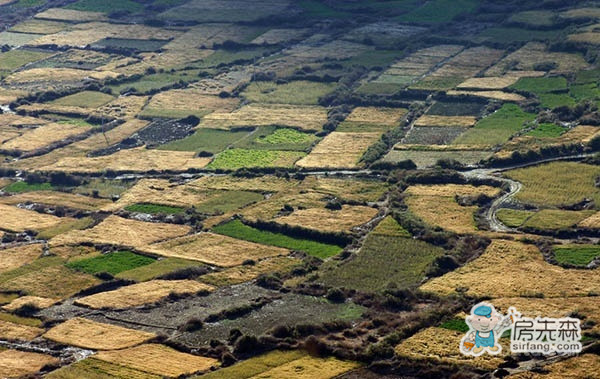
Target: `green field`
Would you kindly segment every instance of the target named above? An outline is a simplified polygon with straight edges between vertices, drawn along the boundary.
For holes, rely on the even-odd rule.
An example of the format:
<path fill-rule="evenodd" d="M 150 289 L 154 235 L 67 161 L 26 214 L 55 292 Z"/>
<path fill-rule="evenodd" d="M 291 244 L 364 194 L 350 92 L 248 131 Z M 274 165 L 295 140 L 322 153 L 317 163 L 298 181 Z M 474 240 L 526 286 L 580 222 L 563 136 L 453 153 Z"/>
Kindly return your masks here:
<path fill-rule="evenodd" d="M 534 93 L 541 93 L 565 90 L 567 89 L 567 82 L 566 78 L 562 77 L 541 77 L 537 78 L 522 78 L 514 84 L 509 87 L 513 89 Z"/>
<path fill-rule="evenodd" d="M 224 213 L 242 208 L 248 205 L 259 201 L 264 200 L 264 196 L 259 193 L 247 191 L 225 191 L 220 194 L 205 201 L 195 206 L 196 211 L 207 214 L 217 214 Z"/>
<path fill-rule="evenodd" d="M 139 203 L 137 204 L 129 205 L 124 208 L 126 211 L 150 214 L 165 214 L 169 215 L 174 214 L 180 214 L 184 212 L 186 208 L 158 204 L 144 203 Z"/>
<path fill-rule="evenodd" d="M 475 37 L 474 40 L 505 44 L 531 41 L 533 40 L 542 41 L 558 39 L 563 32 L 563 30 L 533 30 L 521 28 L 509 27 L 493 27 L 486 29 Z"/>
<path fill-rule="evenodd" d="M 294 163 L 305 155 L 304 153 L 289 151 L 257 150 L 252 150 L 235 148 L 227 150 L 217 155 L 213 161 L 206 167 L 209 169 L 215 169 L 234 170 L 242 168 L 259 167 L 292 167 Z"/>
<path fill-rule="evenodd" d="M 131 91 L 143 94 L 169 87 L 180 82 L 185 82 L 187 83 L 197 81 L 198 79 L 198 70 L 190 70 L 188 71 L 183 71 L 169 72 L 146 75 L 139 79 L 134 81 L 124 82 L 107 86 L 111 91 L 115 95 L 126 92 L 131 92 Z"/>
<path fill-rule="evenodd" d="M 19 181 L 10 184 L 2 189 L 4 192 L 13 193 L 20 193 L 38 191 L 47 191 L 55 189 L 50 183 L 36 183 L 30 184 L 24 181 Z"/>
<path fill-rule="evenodd" d="M 67 263 L 66 266 L 73 269 L 91 274 L 106 272 L 115 275 L 121 272 L 129 270 L 155 262 L 155 259 L 145 256 L 133 253 L 129 251 L 119 251 L 91 258 L 79 260 Z"/>
<path fill-rule="evenodd" d="M 367 238 L 359 253 L 335 267 L 331 265 L 321 269 L 318 281 L 330 286 L 350 288 L 366 292 L 378 292 L 383 290 L 393 283 L 399 287 L 414 287 L 424 278 L 425 272 L 433 261 L 444 254 L 444 250 L 424 242 L 410 238 L 396 237 L 390 237 L 381 235 L 371 234 Z"/>
<path fill-rule="evenodd" d="M 436 91 L 444 90 L 448 90 L 454 88 L 460 84 L 464 81 L 464 77 L 434 77 L 436 78 L 429 77 L 414 84 L 408 87 L 412 89 L 433 90 L 438 90 Z"/>
<path fill-rule="evenodd" d="M 452 20 L 460 14 L 472 12 L 477 9 L 479 2 L 476 0 L 432 0 L 434 1 L 429 1 L 419 8 L 417 8 L 406 14 L 399 17 L 399 21 L 406 22 L 412 22 L 430 24 L 444 23 Z"/>
<path fill-rule="evenodd" d="M 554 256 L 558 263 L 564 263 L 583 267 L 588 265 L 591 261 L 600 256 L 600 246 L 596 245 L 580 245 L 574 244 L 572 245 L 559 245 L 554 247 Z"/>
<path fill-rule="evenodd" d="M 534 137 L 545 138 L 556 138 L 563 134 L 567 129 L 561 126 L 555 124 L 549 123 L 543 123 L 539 125 L 534 129 L 526 134 Z"/>
<path fill-rule="evenodd" d="M 261 82 L 253 82 L 242 92 L 241 96 L 252 102 L 261 103 L 293 104 L 298 105 L 317 105 L 319 98 L 333 91 L 338 86 L 334 83 L 324 83 L 304 81 L 294 81 L 280 85 L 270 81 L 263 81 Z"/>
<path fill-rule="evenodd" d="M 0 71 L 12 71 L 25 65 L 29 63 L 37 61 L 46 58 L 52 54 L 38 51 L 34 51 L 19 49 L 17 50 L 12 50 L 5 53 L 0 53 Z"/>
<path fill-rule="evenodd" d="M 86 183 L 82 184 L 82 185 L 75 188 L 73 192 L 88 195 L 93 195 L 96 190 L 99 197 L 106 198 L 110 198 L 114 196 L 118 196 L 132 187 L 136 183 L 133 181 L 127 181 L 104 179 L 91 179 Z"/>
<path fill-rule="evenodd" d="M 498 220 L 502 222 L 505 225 L 512 228 L 516 228 L 521 226 L 530 217 L 535 213 L 531 211 L 518 210 L 510 209 L 498 209 L 497 214 Z"/>
<path fill-rule="evenodd" d="M 505 104 L 497 111 L 491 115 L 479 121 L 474 127 L 470 129 L 453 141 L 453 144 L 482 145 L 492 145 L 504 143 L 514 134 L 522 129 L 524 124 L 535 119 L 535 115 L 524 111 L 514 104 Z"/>
<path fill-rule="evenodd" d="M 275 150 L 298 151 L 306 151 L 317 139 L 316 135 L 300 132 L 294 129 L 284 128 L 279 128 L 275 126 L 258 127 L 251 135 L 236 142 L 233 147 L 254 150 Z"/>
<path fill-rule="evenodd" d="M 87 91 L 83 91 L 78 93 L 60 98 L 51 102 L 51 104 L 62 106 L 68 106 L 90 108 L 96 108 L 101 106 L 115 99 L 113 96 L 101 92 Z"/>
<path fill-rule="evenodd" d="M 151 263 L 118 273 L 115 277 L 121 279 L 133 280 L 137 282 L 145 281 L 157 278 L 163 275 L 179 270 L 191 267 L 201 266 L 202 264 L 196 261 L 192 261 L 176 258 L 166 258 L 154 261 Z"/>
<path fill-rule="evenodd" d="M 565 229 L 573 227 L 578 223 L 589 217 L 595 213 L 595 211 L 572 211 L 552 209 L 543 209 L 527 219 L 523 225 L 523 227 L 529 227 L 542 230 L 552 230 Z"/>
<path fill-rule="evenodd" d="M 66 232 L 72 230 L 79 230 L 87 228 L 94 224 L 94 220 L 90 217 L 82 217 L 84 218 L 74 219 L 71 221 L 62 222 L 57 225 L 43 230 L 38 233 L 36 237 L 39 239 L 43 239 L 48 240 L 58 235 Z"/>
<path fill-rule="evenodd" d="M 143 10 L 143 5 L 138 2 L 127 0 L 104 0 L 100 1 L 94 0 L 80 0 L 63 8 L 85 11 L 109 13 L 116 12 L 129 12 L 133 13 Z"/>
<path fill-rule="evenodd" d="M 247 137 L 251 133 L 247 130 L 229 131 L 214 129 L 199 129 L 193 134 L 183 139 L 174 141 L 160 146 L 157 148 L 161 150 L 184 151 L 203 151 L 215 154 L 220 152 L 229 146 Z"/>
<path fill-rule="evenodd" d="M 324 259 L 337 254 L 342 251 L 342 247 L 318 242 L 310 240 L 291 237 L 282 234 L 259 230 L 246 225 L 239 220 L 236 220 L 220 225 L 213 228 L 214 232 L 236 238 L 263 244 L 276 246 L 296 250 L 303 251 L 313 256 Z"/>
<path fill-rule="evenodd" d="M 466 323 L 464 319 L 465 318 L 453 318 L 441 324 L 440 327 L 445 329 L 458 331 L 464 333 L 468 332 L 469 331 L 469 327 Z"/>

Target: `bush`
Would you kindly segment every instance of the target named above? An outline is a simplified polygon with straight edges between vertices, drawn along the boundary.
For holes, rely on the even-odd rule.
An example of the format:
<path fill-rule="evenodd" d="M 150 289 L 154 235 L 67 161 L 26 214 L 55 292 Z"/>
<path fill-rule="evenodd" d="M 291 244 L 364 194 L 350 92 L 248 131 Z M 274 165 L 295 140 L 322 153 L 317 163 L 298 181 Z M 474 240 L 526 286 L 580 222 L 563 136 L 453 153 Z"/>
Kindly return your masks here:
<path fill-rule="evenodd" d="M 255 353 L 258 351 L 262 350 L 262 346 L 260 344 L 258 340 L 255 336 L 243 335 L 235 342 L 234 349 L 234 354 L 248 354 Z"/>
<path fill-rule="evenodd" d="M 203 327 L 203 322 L 201 319 L 197 318 L 192 318 L 188 320 L 187 320 L 185 324 L 181 326 L 179 330 L 183 332 L 194 332 L 202 329 Z"/>
<path fill-rule="evenodd" d="M 329 301 L 337 303 L 342 303 L 346 300 L 346 296 L 342 290 L 337 288 L 332 288 L 327 292 L 326 297 Z"/>

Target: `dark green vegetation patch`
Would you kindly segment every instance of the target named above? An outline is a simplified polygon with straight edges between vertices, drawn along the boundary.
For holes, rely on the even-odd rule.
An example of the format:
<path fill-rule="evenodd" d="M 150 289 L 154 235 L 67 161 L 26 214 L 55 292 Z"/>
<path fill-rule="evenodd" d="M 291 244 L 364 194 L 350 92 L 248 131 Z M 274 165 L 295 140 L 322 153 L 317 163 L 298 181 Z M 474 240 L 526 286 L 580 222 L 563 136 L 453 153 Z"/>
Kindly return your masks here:
<path fill-rule="evenodd" d="M 147 203 L 138 203 L 125 207 L 125 210 L 132 212 L 144 213 L 149 214 L 179 214 L 184 212 L 185 208 L 173 206 L 164 205 Z"/>
<path fill-rule="evenodd" d="M 595 258 L 600 257 L 600 246 L 594 245 L 570 245 L 565 247 L 557 246 L 554 249 L 555 258 L 558 263 L 584 267 L 591 263 Z"/>
<path fill-rule="evenodd" d="M 128 251 L 120 251 L 106 254 L 94 258 L 84 259 L 68 263 L 67 264 L 68 267 L 91 274 L 106 272 L 115 275 L 121 272 L 129 270 L 155 262 L 155 259 Z"/>

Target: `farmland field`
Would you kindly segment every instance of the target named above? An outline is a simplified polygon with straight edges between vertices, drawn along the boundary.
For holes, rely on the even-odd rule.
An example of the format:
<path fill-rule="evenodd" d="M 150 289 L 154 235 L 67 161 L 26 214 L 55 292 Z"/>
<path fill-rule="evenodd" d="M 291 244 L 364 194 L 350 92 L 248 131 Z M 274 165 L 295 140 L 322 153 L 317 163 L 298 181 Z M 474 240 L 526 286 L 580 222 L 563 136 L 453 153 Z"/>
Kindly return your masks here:
<path fill-rule="evenodd" d="M 108 379 L 287 378 L 313 379 L 464 378 L 592 378 L 598 372 L 600 228 L 600 13 L 598 1 L 355 0 L 0 0 L 0 378 Z M 500 355 L 467 356 L 458 350 L 460 340 L 470 328 L 464 317 L 483 299 L 505 314 L 511 306 L 529 317 L 574 317 L 581 321 L 581 354 L 513 353 L 505 332 L 498 341 L 504 347 Z"/>

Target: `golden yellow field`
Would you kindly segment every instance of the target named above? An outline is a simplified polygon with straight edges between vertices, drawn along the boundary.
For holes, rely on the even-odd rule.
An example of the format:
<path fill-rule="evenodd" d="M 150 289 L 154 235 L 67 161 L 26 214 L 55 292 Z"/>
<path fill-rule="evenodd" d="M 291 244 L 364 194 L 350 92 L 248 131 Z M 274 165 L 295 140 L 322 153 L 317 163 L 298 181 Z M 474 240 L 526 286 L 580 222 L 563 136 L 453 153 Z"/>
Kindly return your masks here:
<path fill-rule="evenodd" d="M 36 14 L 35 18 L 40 19 L 61 20 L 65 20 L 71 22 L 84 22 L 89 21 L 104 20 L 107 18 L 105 14 L 100 12 L 90 12 L 57 8 L 50 8 L 40 13 Z"/>
<path fill-rule="evenodd" d="M 501 77 L 492 77 L 470 78 L 465 81 L 456 87 L 459 89 L 463 89 L 490 90 L 500 90 L 509 86 L 515 83 L 520 77 L 514 76 L 503 76 Z"/>
<path fill-rule="evenodd" d="M 443 145 L 435 145 L 413 144 L 405 144 L 399 143 L 393 146 L 393 150 L 404 151 L 418 150 L 419 151 L 449 151 L 447 152 L 456 151 L 480 151 L 483 149 L 487 149 L 492 147 L 492 145 L 484 145 L 480 144 L 476 145 L 461 144 Z"/>
<path fill-rule="evenodd" d="M 460 268 L 441 277 L 432 279 L 420 287 L 423 291 L 447 295 L 455 292 L 457 288 L 467 288 L 466 294 L 473 296 L 513 297 L 542 294 L 546 297 L 584 296 L 592 292 L 600 292 L 600 274 L 595 270 L 566 269 L 545 262 L 540 251 L 534 246 L 514 241 L 500 240 L 494 240 L 483 255 Z"/>
<path fill-rule="evenodd" d="M 75 272 L 61 265 L 55 265 L 21 275 L 0 284 L 0 290 L 4 291 L 19 292 L 34 296 L 43 297 L 49 297 L 59 299 L 64 299 L 74 295 L 82 290 L 98 284 L 102 281 L 91 275 L 83 273 Z"/>
<path fill-rule="evenodd" d="M 225 236 L 211 233 L 201 233 L 192 236 L 188 236 L 150 245 L 144 248 L 145 251 L 163 256 L 188 259 L 199 261 L 223 267 L 229 267 L 239 265 L 248 259 L 257 260 L 269 257 L 282 256 L 290 254 L 288 250 L 271 246 L 262 245 Z"/>
<path fill-rule="evenodd" d="M 42 329 L 30 326 L 16 324 L 11 322 L 0 320 L 0 339 L 13 341 L 14 340 L 27 341 L 31 341 L 40 335 L 45 331 Z"/>
<path fill-rule="evenodd" d="M 12 248 L 8 248 L 0 250 L 0 272 L 5 272 L 14 269 L 31 262 L 38 258 L 43 252 L 43 244 L 29 244 L 31 245 L 20 246 Z"/>
<path fill-rule="evenodd" d="M 58 364 L 60 360 L 49 355 L 15 350 L 4 350 L 0 352 L 0 377 L 7 378 L 21 377 L 27 375 L 37 373 L 44 366 L 52 364 Z"/>
<path fill-rule="evenodd" d="M 352 179 L 351 180 L 326 177 L 311 176 L 304 179 L 299 188 L 300 190 L 305 189 L 312 190 L 321 193 L 331 195 L 335 197 L 349 201 L 368 202 L 374 202 L 382 198 L 389 187 L 385 182 L 364 180 Z"/>
<path fill-rule="evenodd" d="M 470 127 L 474 125 L 477 121 L 476 117 L 470 116 L 444 116 L 422 115 L 414 124 L 415 126 L 422 127 L 429 127 L 427 126 L 436 127 Z"/>
<path fill-rule="evenodd" d="M 319 358 L 308 356 L 303 357 L 281 365 L 252 377 L 255 379 L 280 378 L 311 379 L 327 379 L 334 378 L 351 370 L 359 368 L 361 366 L 358 362 L 344 361 L 332 357 L 326 358 Z"/>
<path fill-rule="evenodd" d="M 400 121 L 407 113 L 407 109 L 397 108 L 375 107 L 356 107 L 345 120 L 346 122 L 367 123 L 390 125 L 394 125 Z"/>
<path fill-rule="evenodd" d="M 64 192 L 52 191 L 38 191 L 34 192 L 28 192 L 16 194 L 9 197 L 4 197 L 0 198 L 0 203 L 9 205 L 13 205 L 30 202 L 48 205 L 60 206 L 77 209 L 86 210 L 96 210 L 110 203 L 110 200 L 96 198 Z"/>
<path fill-rule="evenodd" d="M 600 228 L 600 212 L 598 212 L 593 215 L 587 218 L 580 222 L 579 222 L 578 226 L 588 228 L 596 229 Z"/>
<path fill-rule="evenodd" d="M 88 349 L 101 350 L 116 350 L 136 346 L 155 338 L 154 334 L 109 324 L 101 323 L 86 319 L 77 317 L 66 321 L 54 327 L 44 334 L 44 338 L 63 344 L 75 346 Z"/>
<path fill-rule="evenodd" d="M 91 71 L 67 68 L 33 68 L 28 70 L 16 72 L 4 79 L 6 83 L 10 84 L 25 83 L 50 82 L 71 82 L 83 80 L 88 77 L 99 80 L 110 78 L 115 78 L 121 75 L 114 72 L 106 71 Z"/>
<path fill-rule="evenodd" d="M 125 75 L 138 74 L 144 74 L 148 68 L 162 69 L 166 70 L 170 68 L 198 61 L 203 59 L 213 54 L 213 50 L 199 49 L 188 49 L 186 50 L 169 50 L 159 53 L 152 52 L 150 53 L 140 53 L 144 60 L 126 66 L 124 65 L 116 65 L 118 66 L 114 71 Z M 109 65 L 99 67 L 96 69 L 112 71 L 113 64 L 107 64 Z"/>
<path fill-rule="evenodd" d="M 67 157 L 61 158 L 58 162 L 41 168 L 41 170 L 53 171 L 76 172 L 102 172 L 107 170 L 122 171 L 135 171 L 144 172 L 152 170 L 165 170 L 184 171 L 191 168 L 201 169 L 210 163 L 211 158 L 197 158 L 195 152 L 155 150 L 142 147 L 130 149 L 122 150 L 110 155 L 95 157 Z"/>
<path fill-rule="evenodd" d="M 166 112 L 183 112 L 187 114 L 200 114 L 213 112 L 215 111 L 225 113 L 232 112 L 239 105 L 239 100 L 235 98 L 222 98 L 218 96 L 207 95 L 203 94 L 200 90 L 192 88 L 186 89 L 175 89 L 159 93 L 152 97 L 148 105 L 144 108 L 144 112 L 157 112 L 161 113 Z"/>
<path fill-rule="evenodd" d="M 155 344 L 144 344 L 139 346 L 117 351 L 102 351 L 93 357 L 110 363 L 115 363 L 123 366 L 171 378 L 175 378 L 181 376 L 209 370 L 211 367 L 220 365 L 218 360 L 179 352 L 166 346 Z"/>
<path fill-rule="evenodd" d="M 222 271 L 212 273 L 201 276 L 198 280 L 216 286 L 222 286 L 238 284 L 251 281 L 259 276 L 259 275 L 267 273 L 279 272 L 288 269 L 302 262 L 298 258 L 287 257 L 281 257 L 267 258 L 259 261 L 253 265 L 244 265 L 228 268 Z"/>
<path fill-rule="evenodd" d="M 593 354 L 585 354 L 565 359 L 548 365 L 543 366 L 544 373 L 536 373 L 529 371 L 515 374 L 506 377 L 512 379 L 561 379 L 592 378 L 597 377 L 598 372 L 600 372 L 600 356 Z"/>
<path fill-rule="evenodd" d="M 352 228 L 364 224 L 373 218 L 378 213 L 377 209 L 364 206 L 354 206 L 344 205 L 342 209 L 334 211 L 324 208 L 317 208 L 301 209 L 295 210 L 292 214 L 274 219 L 278 223 L 285 224 L 323 231 L 332 232 L 350 232 Z"/>
<path fill-rule="evenodd" d="M 249 206 L 237 212 L 243 215 L 247 219 L 252 221 L 263 220 L 267 221 L 274 219 L 285 204 L 291 205 L 294 209 L 323 207 L 327 204 L 323 200 L 324 194 L 312 191 L 300 193 L 297 189 L 278 193 L 272 196 L 268 199 Z"/>
<path fill-rule="evenodd" d="M 276 104 L 270 105 L 250 104 L 242 107 L 232 112 L 214 112 L 204 117 L 199 127 L 208 128 L 227 129 L 245 126 L 265 126 L 272 125 L 287 126 L 309 131 L 320 131 L 327 120 L 327 109 L 317 106 L 305 106 L 283 105 Z"/>
<path fill-rule="evenodd" d="M 39 213 L 7 205 L 0 204 L 0 213 L 2 216 L 0 219 L 0 229 L 16 232 L 22 232 L 26 230 L 38 230 L 54 226 L 65 220 L 69 220 L 69 218 L 60 218 L 52 215 Z"/>
<path fill-rule="evenodd" d="M 461 234 L 473 233 L 477 231 L 475 224 L 474 215 L 478 208 L 477 206 L 460 206 L 453 197 L 441 196 L 410 196 L 404 200 L 411 212 L 429 225 L 433 226 L 437 226 L 450 231 Z"/>
<path fill-rule="evenodd" d="M 58 299 L 47 298 L 35 296 L 24 296 L 16 298 L 6 305 L 2 306 L 2 309 L 9 311 L 14 311 L 20 308 L 25 305 L 32 305 L 39 309 L 44 309 L 49 307 L 59 301 Z"/>
<path fill-rule="evenodd" d="M 92 115 L 99 117 L 111 117 L 125 119 L 131 119 L 140 113 L 150 97 L 146 96 L 121 96 L 116 99 L 101 107 L 92 112 Z"/>
<path fill-rule="evenodd" d="M 463 91 L 451 90 L 447 91 L 447 95 L 452 96 L 474 96 L 481 97 L 498 100 L 516 102 L 520 102 L 525 100 L 525 97 L 522 96 L 515 93 L 511 93 L 499 91 Z"/>
<path fill-rule="evenodd" d="M 599 45 L 600 43 L 600 33 L 596 32 L 582 32 L 584 33 L 580 33 L 572 34 L 568 36 L 568 40 L 576 42 L 588 43 L 590 44 Z"/>
<path fill-rule="evenodd" d="M 457 55 L 448 60 L 445 64 L 431 74 L 425 81 L 429 78 L 452 77 L 460 77 L 467 78 L 475 75 L 483 69 L 488 67 L 502 57 L 505 51 L 489 48 L 482 46 L 466 49 Z"/>
<path fill-rule="evenodd" d="M 565 18 L 596 18 L 596 19 L 600 18 L 600 11 L 598 8 L 588 7 L 584 7 L 580 8 L 577 8 L 566 11 L 560 13 L 560 17 Z"/>
<path fill-rule="evenodd" d="M 395 347 L 395 351 L 398 356 L 413 360 L 428 361 L 434 364 L 439 362 L 447 364 L 471 366 L 484 369 L 494 369 L 504 362 L 504 358 L 487 356 L 473 357 L 464 355 L 459 351 L 460 340 L 465 334 L 461 332 L 437 327 L 429 327 L 408 338 Z M 508 351 L 508 346 L 503 346 L 503 355 Z"/>
<path fill-rule="evenodd" d="M 34 129 L 32 129 L 15 138 L 0 145 L 0 149 L 11 150 L 32 151 L 73 136 L 81 134 L 89 130 L 92 127 L 64 124 L 47 124 Z"/>
<path fill-rule="evenodd" d="M 508 55 L 495 65 L 485 72 L 485 76 L 501 76 L 506 68 L 509 67 L 514 70 L 533 70 L 535 65 L 540 62 L 556 62 L 559 66 L 550 72 L 552 73 L 565 72 L 572 72 L 587 68 L 589 65 L 580 54 L 574 54 L 558 52 L 550 52 L 544 43 L 538 42 L 530 42 L 518 50 Z"/>
<path fill-rule="evenodd" d="M 64 30 L 69 26 L 63 22 L 46 20 L 36 19 L 29 19 L 14 26 L 9 30 L 12 32 L 26 33 L 39 34 L 51 34 L 60 32 Z M 0 3 L 3 1 L 8 1 L 6 0 L 2 0 Z"/>
<path fill-rule="evenodd" d="M 481 194 L 491 197 L 495 197 L 500 193 L 501 189 L 496 187 L 486 186 L 488 185 L 479 186 L 452 184 L 444 184 L 442 185 L 414 185 L 407 188 L 405 193 L 412 195 L 423 196 L 440 196 L 453 197 L 457 195 L 460 196 L 477 196 Z"/>
<path fill-rule="evenodd" d="M 30 126 L 37 126 L 47 124 L 51 122 L 42 118 L 38 118 L 27 116 L 23 116 L 15 114 L 0 114 L 0 124 L 3 128 L 7 126 L 17 126 L 21 127 Z"/>
<path fill-rule="evenodd" d="M 343 132 L 333 132 L 328 135 L 318 144 L 314 148 L 309 155 L 296 162 L 296 166 L 307 168 L 354 168 L 359 167 L 359 161 L 366 150 L 380 138 L 381 133 L 365 133 Z"/>
<path fill-rule="evenodd" d="M 118 309 L 136 307 L 141 305 L 154 303 L 168 296 L 172 293 L 181 295 L 184 294 L 193 294 L 202 291 L 212 291 L 214 287 L 192 280 L 154 280 L 122 287 L 115 290 L 102 292 L 81 298 L 75 301 L 76 304 L 95 309 L 109 308 Z"/>
<path fill-rule="evenodd" d="M 522 135 L 514 138 L 502 146 L 502 149 L 495 154 L 496 157 L 505 158 L 510 156 L 515 151 L 537 150 L 544 146 L 559 145 L 579 143 L 588 144 L 591 140 L 591 139 L 600 134 L 600 130 L 596 126 L 579 125 L 569 130 L 558 137 L 554 138 L 546 138 L 542 139 L 532 136 Z"/>
<path fill-rule="evenodd" d="M 286 179 L 270 175 L 267 175 L 254 178 L 235 178 L 230 176 L 210 177 L 211 176 L 204 177 L 190 183 L 191 184 L 200 186 L 212 190 L 226 190 L 235 191 L 242 190 L 260 192 L 278 192 L 287 190 L 291 187 L 296 185 L 300 182 L 292 179 Z"/>
<path fill-rule="evenodd" d="M 182 236 L 190 232 L 191 229 L 187 226 L 161 223 L 151 223 L 127 219 L 112 215 L 91 229 L 83 230 L 74 230 L 58 236 L 51 240 L 51 246 L 68 245 L 79 244 L 84 242 L 101 243 L 138 247 L 162 240 Z"/>

